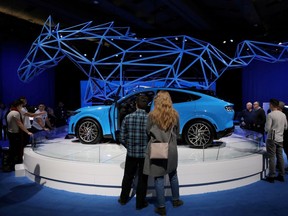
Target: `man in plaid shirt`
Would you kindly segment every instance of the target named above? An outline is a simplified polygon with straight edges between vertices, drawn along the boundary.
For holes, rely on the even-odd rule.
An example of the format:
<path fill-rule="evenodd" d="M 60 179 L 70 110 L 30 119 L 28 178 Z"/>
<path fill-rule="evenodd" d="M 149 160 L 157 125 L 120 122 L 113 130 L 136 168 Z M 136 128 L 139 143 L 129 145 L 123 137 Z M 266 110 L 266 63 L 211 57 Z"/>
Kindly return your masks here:
<path fill-rule="evenodd" d="M 148 141 L 146 130 L 147 114 L 146 110 L 148 102 L 148 97 L 144 95 L 139 95 L 136 99 L 136 111 L 127 115 L 123 120 L 121 127 L 120 138 L 121 143 L 126 147 L 127 151 L 123 180 L 122 181 L 122 190 L 118 201 L 121 205 L 125 205 L 129 201 L 129 196 L 133 181 L 136 175 L 138 176 L 138 180 L 136 192 L 136 209 L 139 210 L 144 208 L 148 206 L 148 202 L 146 200 L 147 186 L 148 176 L 143 174 L 143 169 L 145 153 Z"/>

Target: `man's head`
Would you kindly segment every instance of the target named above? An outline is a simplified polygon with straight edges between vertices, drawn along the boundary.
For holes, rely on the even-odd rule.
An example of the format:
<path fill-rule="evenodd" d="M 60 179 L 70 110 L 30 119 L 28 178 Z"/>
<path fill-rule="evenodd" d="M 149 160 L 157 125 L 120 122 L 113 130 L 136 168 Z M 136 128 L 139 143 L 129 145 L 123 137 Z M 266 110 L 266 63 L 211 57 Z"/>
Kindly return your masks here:
<path fill-rule="evenodd" d="M 27 98 L 24 96 L 22 96 L 18 99 L 21 100 L 23 102 L 23 106 L 26 106 L 27 104 Z"/>
<path fill-rule="evenodd" d="M 259 101 L 255 101 L 253 104 L 253 108 L 256 110 L 260 108 L 260 104 Z"/>
<path fill-rule="evenodd" d="M 269 102 L 270 104 L 270 109 L 273 110 L 277 109 L 279 106 L 279 100 L 272 98 L 272 100 L 271 98 Z"/>
<path fill-rule="evenodd" d="M 253 106 L 251 102 L 247 102 L 246 105 L 246 109 L 249 110 L 253 109 Z"/>
<path fill-rule="evenodd" d="M 24 104 L 22 100 L 18 99 L 16 100 L 12 103 L 11 108 L 18 109 L 16 110 L 20 111 Z"/>
<path fill-rule="evenodd" d="M 279 101 L 279 108 L 281 111 L 284 110 L 285 107 L 285 103 L 283 101 Z"/>
<path fill-rule="evenodd" d="M 138 109 L 142 109 L 146 110 L 148 103 L 148 97 L 145 95 L 139 95 L 138 97 L 137 95 L 136 101 L 136 105 Z"/>
<path fill-rule="evenodd" d="M 38 108 L 40 111 L 44 111 L 46 107 L 44 103 L 40 103 L 38 106 Z"/>

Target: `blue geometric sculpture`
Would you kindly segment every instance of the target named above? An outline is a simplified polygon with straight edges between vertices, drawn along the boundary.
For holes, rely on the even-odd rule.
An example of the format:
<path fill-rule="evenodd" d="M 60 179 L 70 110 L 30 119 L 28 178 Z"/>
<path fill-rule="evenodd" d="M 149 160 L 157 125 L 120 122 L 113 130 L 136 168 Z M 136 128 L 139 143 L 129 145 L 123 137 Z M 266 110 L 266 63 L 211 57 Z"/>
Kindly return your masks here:
<path fill-rule="evenodd" d="M 238 67 L 242 67 L 246 66 L 254 59 L 262 61 L 273 62 L 287 60 L 287 48 L 286 44 L 274 44 L 251 41 L 245 41 L 239 44 L 237 48 L 235 57 L 231 58 L 209 43 L 185 35 L 150 38 L 138 38 L 130 32 L 129 27 L 115 27 L 113 22 L 95 26 L 88 22 L 63 29 L 58 24 L 53 27 L 52 19 L 50 16 L 45 23 L 39 36 L 33 43 L 28 53 L 21 64 L 18 69 L 18 77 L 24 82 L 28 82 L 40 74 L 48 68 L 54 67 L 65 57 L 71 60 L 81 71 L 87 75 L 88 83 L 84 100 L 87 103 L 91 101 L 99 102 L 117 97 L 123 97 L 128 93 L 138 88 L 149 87 L 175 87 L 180 88 L 189 87 L 193 87 L 208 89 L 226 70 Z"/>

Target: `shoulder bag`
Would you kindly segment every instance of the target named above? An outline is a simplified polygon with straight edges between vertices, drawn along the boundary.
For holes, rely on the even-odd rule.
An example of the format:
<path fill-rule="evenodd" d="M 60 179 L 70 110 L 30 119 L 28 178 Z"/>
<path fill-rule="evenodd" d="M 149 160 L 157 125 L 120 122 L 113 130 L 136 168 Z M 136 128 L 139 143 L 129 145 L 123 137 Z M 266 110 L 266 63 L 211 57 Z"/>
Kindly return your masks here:
<path fill-rule="evenodd" d="M 150 146 L 150 159 L 168 159 L 168 151 L 169 143 L 171 136 L 173 128 L 172 128 L 169 135 L 168 142 L 152 142 Z"/>

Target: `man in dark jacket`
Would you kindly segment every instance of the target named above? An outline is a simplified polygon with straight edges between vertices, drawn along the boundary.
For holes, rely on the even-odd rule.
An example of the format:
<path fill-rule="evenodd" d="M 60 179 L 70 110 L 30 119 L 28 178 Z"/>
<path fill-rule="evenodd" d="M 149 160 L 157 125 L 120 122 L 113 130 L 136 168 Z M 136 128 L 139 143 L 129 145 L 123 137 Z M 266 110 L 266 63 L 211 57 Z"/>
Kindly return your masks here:
<path fill-rule="evenodd" d="M 253 122 L 253 106 L 251 102 L 247 102 L 246 104 L 246 108 L 241 112 L 239 118 L 240 116 L 240 127 L 244 129 L 251 130 L 252 130 Z"/>
<path fill-rule="evenodd" d="M 260 103 L 257 101 L 256 100 L 253 104 L 253 125 L 252 130 L 261 134 L 262 134 L 263 138 L 263 142 L 265 142 L 264 131 L 264 129 L 266 121 L 266 115 L 264 109 L 260 107 Z"/>

